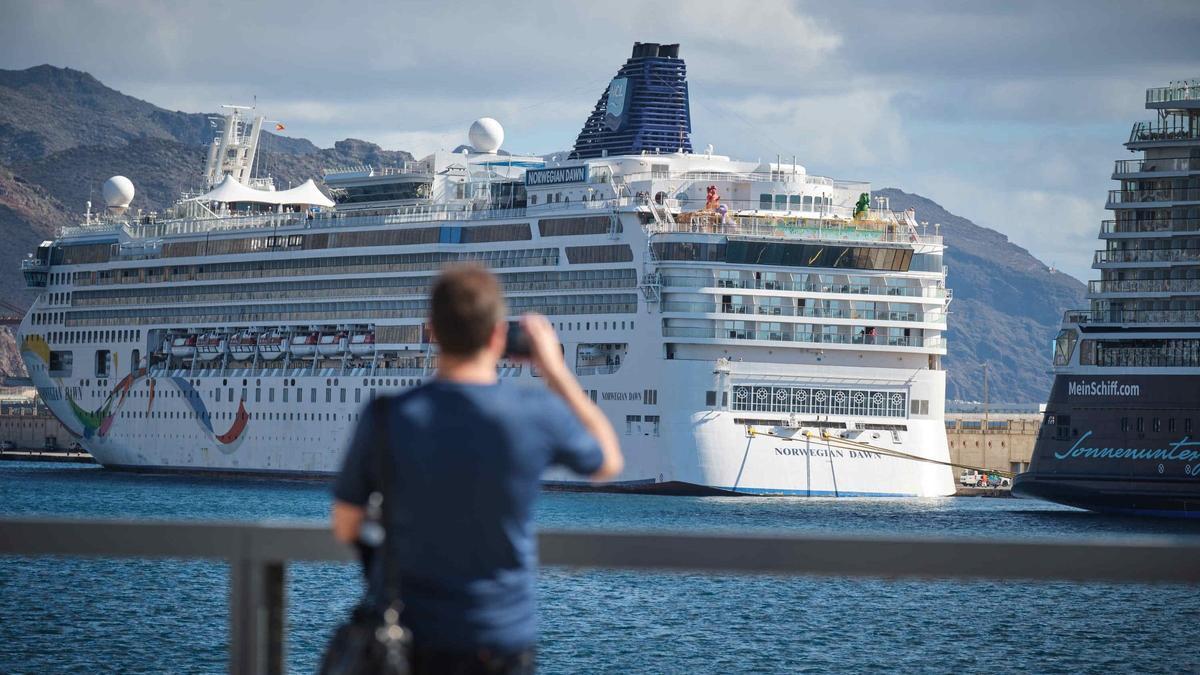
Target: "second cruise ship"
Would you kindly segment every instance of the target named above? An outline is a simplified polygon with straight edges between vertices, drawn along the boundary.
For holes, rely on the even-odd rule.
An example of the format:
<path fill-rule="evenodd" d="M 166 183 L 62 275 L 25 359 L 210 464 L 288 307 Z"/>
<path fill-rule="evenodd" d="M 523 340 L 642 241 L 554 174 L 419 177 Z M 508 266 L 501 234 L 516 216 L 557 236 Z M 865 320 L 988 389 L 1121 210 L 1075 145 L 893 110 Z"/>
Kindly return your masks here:
<path fill-rule="evenodd" d="M 1123 513 L 1200 517 L 1200 79 L 1148 89 L 1144 105 L 1156 113 L 1156 120 L 1135 123 L 1124 146 L 1142 157 L 1116 161 L 1112 177 L 1120 187 L 1109 192 L 1107 206 L 1114 218 L 1103 222 L 1099 233 L 1105 248 L 1096 252 L 1093 264 L 1101 279 L 1089 282 L 1090 308 L 1067 312 L 1052 355 L 1055 378 L 1029 471 L 1015 478 L 1013 493 L 1095 510 Z"/>
<path fill-rule="evenodd" d="M 203 190 L 184 196 L 166 214 L 131 211 L 133 184 L 118 176 L 105 185 L 106 208 L 44 243 L 24 264 L 25 278 L 40 294 L 20 329 L 22 355 L 44 401 L 96 459 L 106 466 L 150 470 L 318 474 L 335 472 L 361 406 L 374 396 L 418 385 L 433 376 L 437 355 L 424 327 L 429 284 L 442 266 L 459 261 L 484 263 L 501 276 L 513 314 L 536 310 L 549 316 L 584 387 L 623 434 L 626 472 L 607 488 L 666 492 L 852 496 L 934 496 L 954 493 L 943 420 L 948 292 L 940 238 L 924 232 L 912 212 L 893 214 L 866 184 L 811 175 L 796 160 L 742 161 L 692 147 L 687 72 L 676 46 L 640 42 L 600 97 L 570 152 L 548 157 L 506 153 L 500 123 L 485 117 L 471 126 L 469 146 L 399 165 L 341 168 L 286 191 L 251 173 L 262 119 L 229 109 L 209 151 Z M 537 374 L 517 362 L 503 364 L 500 375 L 534 384 Z M 567 475 L 547 474 L 548 483 L 570 483 Z"/>

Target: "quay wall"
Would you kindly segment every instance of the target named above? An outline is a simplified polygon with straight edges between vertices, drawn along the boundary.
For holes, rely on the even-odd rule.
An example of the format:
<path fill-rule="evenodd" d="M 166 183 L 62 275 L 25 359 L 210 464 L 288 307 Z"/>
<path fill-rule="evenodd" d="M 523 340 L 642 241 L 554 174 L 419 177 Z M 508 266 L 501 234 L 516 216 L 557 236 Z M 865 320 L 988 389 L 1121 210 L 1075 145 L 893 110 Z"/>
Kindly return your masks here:
<path fill-rule="evenodd" d="M 982 413 L 948 413 L 945 416 L 951 463 L 1018 473 L 1028 469 L 1042 415 L 1035 413 L 991 413 L 986 416 Z M 962 469 L 955 469 L 956 479 Z"/>
<path fill-rule="evenodd" d="M 12 442 L 16 449 L 29 450 L 67 450 L 75 440 L 74 436 L 50 414 L 40 411 L 19 411 L 9 410 L 0 415 L 0 442 Z"/>

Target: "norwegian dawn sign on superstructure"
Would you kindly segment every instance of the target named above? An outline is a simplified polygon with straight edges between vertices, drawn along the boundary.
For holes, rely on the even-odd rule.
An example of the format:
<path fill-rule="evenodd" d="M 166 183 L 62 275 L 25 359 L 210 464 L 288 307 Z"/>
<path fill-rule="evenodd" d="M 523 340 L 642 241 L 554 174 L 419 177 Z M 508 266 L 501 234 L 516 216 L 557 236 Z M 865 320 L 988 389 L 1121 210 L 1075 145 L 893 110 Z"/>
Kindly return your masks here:
<path fill-rule="evenodd" d="M 362 405 L 375 396 L 421 385 L 434 375 L 438 353 L 424 326 L 430 285 L 443 265 L 466 260 L 490 266 L 504 283 L 512 313 L 539 312 L 550 317 L 577 377 L 620 432 L 627 459 L 625 473 L 603 488 L 665 492 L 813 495 L 946 495 L 953 490 L 943 418 L 947 290 L 940 238 L 921 232 L 912 213 L 894 214 L 861 183 L 810 175 L 799 162 L 742 161 L 692 150 L 686 69 L 677 45 L 640 43 L 598 101 L 566 159 L 500 153 L 504 129 L 487 117 L 471 127 L 472 152 L 441 152 L 398 166 L 353 167 L 325 172 L 324 192 L 313 182 L 282 192 L 249 173 L 261 120 L 230 108 L 209 155 L 206 189 L 181 199 L 167 214 L 131 214 L 132 184 L 116 180 L 107 207 L 45 243 L 23 266 L 29 284 L 41 293 L 21 328 L 22 355 L 44 400 L 98 461 L 108 466 L 135 469 L 315 474 L 335 472 Z M 542 386 L 525 363 L 502 363 L 500 376 L 528 386 Z M 564 474 L 547 474 L 548 484 L 577 480 Z"/>

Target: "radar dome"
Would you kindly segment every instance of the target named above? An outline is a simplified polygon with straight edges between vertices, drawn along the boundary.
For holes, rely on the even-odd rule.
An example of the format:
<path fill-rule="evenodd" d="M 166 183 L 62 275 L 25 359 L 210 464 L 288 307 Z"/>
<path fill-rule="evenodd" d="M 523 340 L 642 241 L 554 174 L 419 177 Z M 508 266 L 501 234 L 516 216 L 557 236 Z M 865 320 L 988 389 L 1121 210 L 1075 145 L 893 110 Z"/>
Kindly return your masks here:
<path fill-rule="evenodd" d="M 471 126 L 469 132 L 469 140 L 472 146 L 479 152 L 491 154 L 496 152 L 504 141 L 504 130 L 498 121 L 489 117 L 477 119 Z"/>
<path fill-rule="evenodd" d="M 123 209 L 128 207 L 134 198 L 135 192 L 134 186 L 128 178 L 119 175 L 112 177 L 105 182 L 102 187 L 102 195 L 107 206 L 111 208 L 118 208 Z"/>

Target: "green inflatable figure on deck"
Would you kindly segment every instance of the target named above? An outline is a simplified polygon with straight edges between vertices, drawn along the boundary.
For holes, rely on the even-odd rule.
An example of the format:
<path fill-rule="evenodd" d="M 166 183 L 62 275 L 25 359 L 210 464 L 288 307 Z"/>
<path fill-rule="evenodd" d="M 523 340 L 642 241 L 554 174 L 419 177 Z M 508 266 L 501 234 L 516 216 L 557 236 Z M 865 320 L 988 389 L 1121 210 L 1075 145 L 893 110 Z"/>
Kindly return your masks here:
<path fill-rule="evenodd" d="M 856 205 L 854 212 L 854 219 L 861 219 L 866 217 L 868 212 L 870 200 L 869 193 L 861 193 Z"/>

